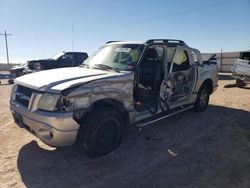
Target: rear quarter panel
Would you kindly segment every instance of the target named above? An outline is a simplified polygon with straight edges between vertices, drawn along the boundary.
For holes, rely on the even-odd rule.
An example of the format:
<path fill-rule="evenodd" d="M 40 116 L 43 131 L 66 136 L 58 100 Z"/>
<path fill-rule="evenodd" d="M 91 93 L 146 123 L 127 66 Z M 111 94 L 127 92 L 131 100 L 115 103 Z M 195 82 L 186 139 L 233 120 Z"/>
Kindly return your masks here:
<path fill-rule="evenodd" d="M 194 93 L 198 93 L 199 90 L 202 85 L 206 80 L 210 79 L 212 81 L 213 87 L 216 87 L 218 84 L 218 65 L 216 64 L 211 64 L 207 65 L 201 64 L 203 65 L 199 66 L 198 71 L 198 79 L 196 87 Z"/>

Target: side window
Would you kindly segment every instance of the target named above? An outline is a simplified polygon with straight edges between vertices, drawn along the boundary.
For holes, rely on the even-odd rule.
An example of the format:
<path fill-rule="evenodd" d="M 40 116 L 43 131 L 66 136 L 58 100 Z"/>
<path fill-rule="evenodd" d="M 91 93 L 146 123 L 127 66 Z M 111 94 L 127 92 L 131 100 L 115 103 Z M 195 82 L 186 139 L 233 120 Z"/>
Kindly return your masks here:
<path fill-rule="evenodd" d="M 77 61 L 83 61 L 84 59 L 84 55 L 80 53 L 74 53 L 74 60 Z"/>
<path fill-rule="evenodd" d="M 162 62 L 164 57 L 164 51 L 163 47 L 159 46 L 155 46 L 157 47 L 154 47 L 157 53 L 159 61 Z"/>
<path fill-rule="evenodd" d="M 187 53 L 186 51 L 178 49 L 175 53 L 172 63 L 173 63 L 172 73 L 173 72 L 188 70 L 190 67 L 190 65 Z"/>
<path fill-rule="evenodd" d="M 63 59 L 67 60 L 68 61 L 72 61 L 73 59 L 73 54 L 71 53 L 65 53 Z"/>
<path fill-rule="evenodd" d="M 88 58 L 88 54 L 86 53 L 74 53 L 74 60 L 77 61 L 83 62 L 84 61 Z"/>

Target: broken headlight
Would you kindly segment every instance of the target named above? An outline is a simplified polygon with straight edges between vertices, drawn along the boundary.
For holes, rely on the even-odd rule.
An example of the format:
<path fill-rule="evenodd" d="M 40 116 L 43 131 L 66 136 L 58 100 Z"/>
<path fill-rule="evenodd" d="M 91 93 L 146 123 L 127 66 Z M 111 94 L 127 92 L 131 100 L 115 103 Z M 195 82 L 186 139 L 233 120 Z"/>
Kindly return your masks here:
<path fill-rule="evenodd" d="M 57 104 L 58 101 L 60 97 L 61 96 L 57 94 L 45 93 L 40 99 L 38 105 L 38 109 L 49 111 L 54 111 L 58 109 Z"/>
<path fill-rule="evenodd" d="M 82 98 L 74 97 L 76 98 L 70 97 L 71 98 L 65 97 L 61 97 L 59 102 L 58 103 L 58 107 L 61 112 L 71 112 L 75 110 L 82 109 L 86 107 L 88 107 L 89 101 L 89 99 L 87 98 Z"/>
<path fill-rule="evenodd" d="M 72 112 L 74 108 L 74 99 L 72 98 L 68 98 L 64 96 L 61 96 L 59 101 L 58 102 L 57 106 L 60 112 Z"/>

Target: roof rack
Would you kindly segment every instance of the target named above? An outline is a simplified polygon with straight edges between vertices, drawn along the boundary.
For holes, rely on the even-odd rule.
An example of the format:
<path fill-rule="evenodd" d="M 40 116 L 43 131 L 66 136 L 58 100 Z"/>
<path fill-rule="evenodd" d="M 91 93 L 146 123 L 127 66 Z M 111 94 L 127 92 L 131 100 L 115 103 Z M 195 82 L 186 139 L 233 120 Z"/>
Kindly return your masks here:
<path fill-rule="evenodd" d="M 147 40 L 146 43 L 146 44 L 161 43 L 178 44 L 181 45 L 186 45 L 184 41 L 180 40 L 172 39 L 149 39 L 151 40 Z"/>
<path fill-rule="evenodd" d="M 122 42 L 120 41 L 109 41 L 104 44 L 107 44 L 115 42 Z"/>

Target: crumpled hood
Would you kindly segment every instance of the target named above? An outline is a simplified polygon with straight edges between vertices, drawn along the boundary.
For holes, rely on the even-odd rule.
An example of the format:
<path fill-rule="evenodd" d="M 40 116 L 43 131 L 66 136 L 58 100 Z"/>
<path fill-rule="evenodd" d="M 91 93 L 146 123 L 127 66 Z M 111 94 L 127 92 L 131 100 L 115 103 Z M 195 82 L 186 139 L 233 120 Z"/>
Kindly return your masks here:
<path fill-rule="evenodd" d="M 18 84 L 31 88 L 35 90 L 51 92 L 55 93 L 59 93 L 63 90 L 77 85 L 82 84 L 99 79 L 107 78 L 108 77 L 121 75 L 126 73 L 118 73 L 110 71 L 106 71 L 102 70 L 85 68 L 81 67 L 72 67 L 68 68 L 62 68 L 43 71 L 22 76 L 15 79 L 15 83 Z"/>

